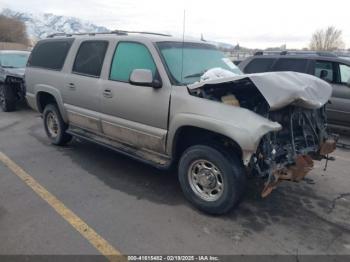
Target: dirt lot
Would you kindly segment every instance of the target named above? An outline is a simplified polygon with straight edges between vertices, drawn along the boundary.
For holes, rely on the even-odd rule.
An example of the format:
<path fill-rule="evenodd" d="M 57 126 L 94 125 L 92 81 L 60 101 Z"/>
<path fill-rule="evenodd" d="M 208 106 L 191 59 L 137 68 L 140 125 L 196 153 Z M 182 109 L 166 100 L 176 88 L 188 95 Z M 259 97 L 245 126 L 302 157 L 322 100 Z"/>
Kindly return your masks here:
<path fill-rule="evenodd" d="M 16 112 L 10 113 L 0 112 L 0 150 L 80 218 L 112 246 L 124 254 L 302 254 L 350 254 L 350 150 L 338 149 L 334 154 L 336 162 L 329 162 L 327 172 L 323 171 L 324 163 L 316 163 L 316 168 L 308 177 L 307 181 L 300 183 L 283 182 L 267 199 L 260 199 L 260 183 L 254 180 L 250 181 L 246 196 L 240 207 L 226 216 L 218 217 L 208 216 L 193 209 L 183 198 L 176 176 L 173 172 L 163 172 L 120 155 L 102 147 L 82 141 L 75 140 L 66 147 L 54 147 L 47 141 L 40 116 L 25 107 Z M 0 161 L 0 254 L 100 254 L 97 250 L 57 212 L 14 173 Z"/>

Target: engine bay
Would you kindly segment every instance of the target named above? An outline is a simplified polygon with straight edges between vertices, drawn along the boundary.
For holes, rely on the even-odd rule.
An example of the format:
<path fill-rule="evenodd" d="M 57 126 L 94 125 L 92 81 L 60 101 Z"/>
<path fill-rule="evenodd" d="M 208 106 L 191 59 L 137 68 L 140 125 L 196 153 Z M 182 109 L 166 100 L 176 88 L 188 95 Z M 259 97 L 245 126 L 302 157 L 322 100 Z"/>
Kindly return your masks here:
<path fill-rule="evenodd" d="M 191 94 L 199 97 L 219 102 L 222 102 L 229 105 L 239 106 L 250 110 L 262 115 L 265 115 L 269 110 L 269 106 L 264 97 L 252 82 L 250 79 L 246 78 L 233 82 L 226 82 L 218 84 L 212 85 L 207 85 L 202 88 L 189 91 Z"/>

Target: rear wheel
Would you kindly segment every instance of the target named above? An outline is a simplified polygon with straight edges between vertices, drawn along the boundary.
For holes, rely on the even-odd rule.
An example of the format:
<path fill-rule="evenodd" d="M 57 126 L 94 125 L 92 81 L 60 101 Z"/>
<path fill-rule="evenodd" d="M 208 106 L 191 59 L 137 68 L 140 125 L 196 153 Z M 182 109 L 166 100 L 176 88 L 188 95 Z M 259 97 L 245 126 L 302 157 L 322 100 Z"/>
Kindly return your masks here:
<path fill-rule="evenodd" d="M 243 165 L 238 157 L 218 148 L 204 145 L 195 145 L 187 149 L 183 154 L 180 160 L 179 167 L 179 180 L 185 196 L 192 204 L 202 211 L 212 214 L 222 214 L 227 212 L 233 208 L 240 200 L 245 187 L 245 181 L 246 177 Z"/>
<path fill-rule="evenodd" d="M 63 121 L 62 117 L 56 105 L 52 104 L 50 104 L 45 107 L 43 114 L 43 118 L 45 130 L 47 135 L 50 139 L 53 144 L 58 145 L 64 145 L 68 143 L 72 138 L 71 134 L 66 133 L 67 128 L 67 124 Z"/>
<path fill-rule="evenodd" d="M 10 112 L 15 110 L 16 106 L 16 100 L 14 99 L 14 95 L 11 93 L 13 92 L 10 88 L 10 87 L 5 84 L 1 83 L 3 84 L 0 84 L 0 106 L 4 112 Z"/>

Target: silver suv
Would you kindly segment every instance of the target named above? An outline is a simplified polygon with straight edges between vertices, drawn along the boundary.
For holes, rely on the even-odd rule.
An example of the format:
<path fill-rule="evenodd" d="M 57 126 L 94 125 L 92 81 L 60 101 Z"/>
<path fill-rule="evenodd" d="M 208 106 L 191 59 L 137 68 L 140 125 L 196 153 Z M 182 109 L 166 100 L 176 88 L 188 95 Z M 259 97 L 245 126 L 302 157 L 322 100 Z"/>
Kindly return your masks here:
<path fill-rule="evenodd" d="M 59 35 L 38 42 L 29 59 L 25 77 L 27 88 L 27 101 L 32 108 L 42 113 L 45 130 L 54 145 L 65 145 L 74 136 L 94 142 L 160 168 L 177 167 L 180 184 L 187 199 L 198 208 L 211 214 L 221 214 L 228 211 L 238 203 L 242 196 L 248 175 L 267 179 L 261 194 L 264 198 L 272 191 L 280 180 L 300 181 L 311 170 L 314 160 L 323 160 L 334 150 L 336 139 L 327 134 L 325 122 L 325 105 L 331 95 L 331 86 L 318 78 L 300 73 L 286 72 L 243 75 L 235 65 L 213 46 L 205 42 L 183 41 L 169 36 L 140 33 L 117 32 L 103 34 Z"/>

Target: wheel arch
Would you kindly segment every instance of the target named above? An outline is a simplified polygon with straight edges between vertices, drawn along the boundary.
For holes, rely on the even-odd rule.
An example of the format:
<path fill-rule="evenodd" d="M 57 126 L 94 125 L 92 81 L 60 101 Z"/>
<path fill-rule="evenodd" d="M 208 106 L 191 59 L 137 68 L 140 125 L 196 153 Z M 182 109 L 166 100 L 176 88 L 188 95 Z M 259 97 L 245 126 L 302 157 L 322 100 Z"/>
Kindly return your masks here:
<path fill-rule="evenodd" d="M 68 118 L 63 106 L 63 102 L 60 94 L 54 89 L 50 90 L 40 89 L 36 91 L 36 103 L 38 111 L 41 113 L 43 112 L 46 105 L 52 103 L 56 104 L 64 121 L 67 123 L 68 122 Z"/>
<path fill-rule="evenodd" d="M 169 149 L 173 159 L 176 163 L 180 158 L 182 153 L 190 146 L 198 144 L 211 145 L 215 144 L 219 146 L 223 147 L 231 153 L 235 153 L 241 160 L 243 157 L 243 151 L 240 145 L 233 139 L 227 136 L 212 130 L 192 125 L 185 125 L 178 128 L 174 134 L 172 139 L 172 143 Z"/>

